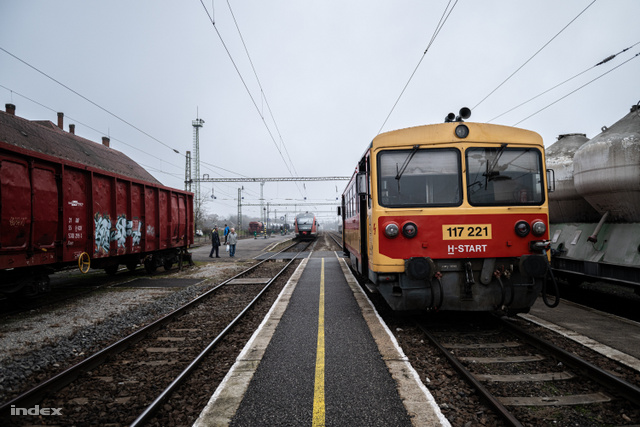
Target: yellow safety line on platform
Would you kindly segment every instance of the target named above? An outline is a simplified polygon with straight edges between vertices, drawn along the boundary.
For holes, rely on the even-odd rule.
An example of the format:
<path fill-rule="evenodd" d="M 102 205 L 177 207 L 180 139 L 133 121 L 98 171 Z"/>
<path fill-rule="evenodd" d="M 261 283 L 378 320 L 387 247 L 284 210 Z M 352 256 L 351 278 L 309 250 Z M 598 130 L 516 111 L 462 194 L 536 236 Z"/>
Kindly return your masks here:
<path fill-rule="evenodd" d="M 325 383 L 324 379 L 325 369 L 325 356 L 324 333 L 324 258 L 322 258 L 320 281 L 320 297 L 319 308 L 318 331 L 317 351 L 315 377 L 313 414 L 313 427 L 321 427 L 325 426 L 325 396 L 324 389 Z"/>

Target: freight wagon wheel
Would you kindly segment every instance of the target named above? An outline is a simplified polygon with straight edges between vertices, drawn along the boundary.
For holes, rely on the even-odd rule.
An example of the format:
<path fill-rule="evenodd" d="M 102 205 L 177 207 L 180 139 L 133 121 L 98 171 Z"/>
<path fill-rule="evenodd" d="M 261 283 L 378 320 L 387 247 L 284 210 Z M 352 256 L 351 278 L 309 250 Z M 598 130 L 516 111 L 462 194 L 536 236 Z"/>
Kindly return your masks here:
<path fill-rule="evenodd" d="M 172 267 L 173 266 L 173 262 L 169 261 L 165 261 L 163 264 L 165 271 L 169 271 Z"/>
<path fill-rule="evenodd" d="M 153 258 L 152 257 L 148 257 L 144 260 L 144 264 L 145 270 L 148 274 L 151 274 L 156 271 L 156 267 L 157 267 Z"/>
<path fill-rule="evenodd" d="M 90 268 L 90 257 L 88 253 L 84 252 L 79 256 L 78 260 L 78 264 L 80 271 L 84 274 L 88 273 L 88 272 Z"/>
<path fill-rule="evenodd" d="M 109 275 L 114 275 L 117 273 L 119 265 L 117 264 L 112 264 L 114 265 L 109 265 L 104 268 L 104 271 Z"/>
<path fill-rule="evenodd" d="M 134 261 L 127 263 L 126 266 L 129 271 L 135 271 L 137 267 L 138 263 L 138 261 Z"/>

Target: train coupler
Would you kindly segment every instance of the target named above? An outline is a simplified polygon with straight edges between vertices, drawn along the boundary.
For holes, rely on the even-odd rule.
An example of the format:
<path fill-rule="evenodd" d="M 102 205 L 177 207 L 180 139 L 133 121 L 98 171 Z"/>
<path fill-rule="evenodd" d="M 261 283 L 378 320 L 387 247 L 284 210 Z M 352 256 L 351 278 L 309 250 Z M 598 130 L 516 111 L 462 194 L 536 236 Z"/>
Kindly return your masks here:
<path fill-rule="evenodd" d="M 465 283 L 463 289 L 463 293 L 462 298 L 464 299 L 473 298 L 472 291 L 472 287 L 475 283 L 473 276 L 472 264 L 469 260 L 464 264 L 465 272 Z"/>

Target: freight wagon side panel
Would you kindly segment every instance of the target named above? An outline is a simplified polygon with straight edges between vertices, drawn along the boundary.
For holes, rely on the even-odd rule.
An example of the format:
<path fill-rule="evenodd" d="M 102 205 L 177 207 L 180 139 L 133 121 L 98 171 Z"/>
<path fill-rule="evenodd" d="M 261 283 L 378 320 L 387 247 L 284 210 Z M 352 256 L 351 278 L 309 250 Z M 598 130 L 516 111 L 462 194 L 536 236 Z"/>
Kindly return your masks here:
<path fill-rule="evenodd" d="M 187 212 L 187 228 L 186 230 L 187 240 L 186 244 L 191 245 L 194 243 L 194 232 L 195 228 L 193 212 L 193 196 L 190 194 L 186 194 Z"/>
<path fill-rule="evenodd" d="M 179 194 L 178 199 L 179 222 L 178 223 L 178 233 L 179 239 L 178 243 L 181 247 L 187 244 L 186 234 L 188 219 L 187 211 L 186 206 L 185 195 Z"/>
<path fill-rule="evenodd" d="M 159 239 L 158 214 L 158 190 L 151 187 L 145 187 L 144 214 L 143 218 L 144 224 L 144 250 L 148 252 L 157 249 L 159 246 L 158 237 Z"/>
<path fill-rule="evenodd" d="M 58 193 L 59 193 L 55 169 L 47 164 L 31 162 L 12 156 L 0 158 L 0 181 L 2 185 L 0 192 L 0 265 L 4 268 L 13 268 L 46 264 L 56 262 L 56 242 L 59 238 L 58 228 L 59 224 Z"/>
<path fill-rule="evenodd" d="M 33 221 L 33 226 L 32 243 L 35 250 L 40 251 L 55 250 L 55 243 L 58 238 L 57 234 L 59 217 L 58 200 L 58 187 L 56 182 L 55 169 L 37 165 L 32 172 Z"/>
<path fill-rule="evenodd" d="M 100 258 L 107 257 L 116 250 L 112 247 L 111 234 L 113 223 L 116 219 L 112 206 L 113 187 L 111 178 L 95 174 L 93 177 L 92 196 L 93 201 L 92 206 L 92 211 L 95 231 L 94 236 L 93 253 L 92 258 Z"/>
<path fill-rule="evenodd" d="M 116 219 L 111 234 L 111 243 L 114 247 L 115 255 L 123 255 L 127 253 L 131 245 L 131 239 L 126 236 L 131 235 L 131 231 L 132 223 L 130 223 L 130 199 L 129 182 L 120 180 L 116 180 L 115 186 L 116 192 Z"/>
<path fill-rule="evenodd" d="M 178 199 L 178 194 L 174 193 L 171 193 L 171 209 L 169 222 L 170 236 L 169 246 L 173 247 L 178 245 L 180 238 L 179 234 L 180 214 Z"/>
<path fill-rule="evenodd" d="M 143 223 L 142 220 L 142 202 L 143 186 L 136 184 L 131 184 L 131 223 L 129 240 L 130 242 L 130 253 L 141 253 L 141 240 Z"/>
<path fill-rule="evenodd" d="M 74 261 L 84 252 L 91 254 L 93 249 L 91 246 L 92 228 L 89 223 L 90 202 L 88 196 L 91 187 L 88 173 L 78 170 L 68 168 L 63 170 L 62 177 L 62 213 L 62 257 L 64 262 Z"/>
<path fill-rule="evenodd" d="M 2 190 L 0 194 L 0 247 L 3 252 L 9 251 L 13 252 L 25 250 L 30 237 L 31 221 L 31 192 L 28 166 L 26 162 L 16 159 L 12 160 L 4 158 L 0 165 L 0 182 L 2 182 Z"/>
<path fill-rule="evenodd" d="M 171 235 L 170 231 L 170 204 L 168 192 L 164 190 L 158 190 L 158 228 L 157 228 L 159 244 L 159 249 L 166 249 L 168 246 L 168 240 Z"/>

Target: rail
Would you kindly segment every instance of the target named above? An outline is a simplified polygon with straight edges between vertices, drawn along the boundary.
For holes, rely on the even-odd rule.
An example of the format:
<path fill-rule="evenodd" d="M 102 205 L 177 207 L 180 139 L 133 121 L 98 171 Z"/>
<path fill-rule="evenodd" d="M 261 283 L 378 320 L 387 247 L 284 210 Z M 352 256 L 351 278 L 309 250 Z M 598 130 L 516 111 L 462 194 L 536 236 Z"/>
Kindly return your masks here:
<path fill-rule="evenodd" d="M 294 247 L 298 243 L 295 243 L 266 259 L 250 267 L 216 286 L 193 300 L 151 323 L 137 330 L 126 337 L 93 354 L 82 361 L 10 400 L 0 405 L 0 414 L 9 413 L 11 407 L 31 407 L 37 404 L 48 395 L 61 389 L 72 382 L 83 373 L 100 365 L 109 357 L 119 353 L 156 331 L 173 319 L 194 307 L 231 281 L 249 273 L 280 253 Z"/>

